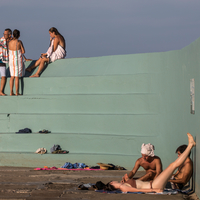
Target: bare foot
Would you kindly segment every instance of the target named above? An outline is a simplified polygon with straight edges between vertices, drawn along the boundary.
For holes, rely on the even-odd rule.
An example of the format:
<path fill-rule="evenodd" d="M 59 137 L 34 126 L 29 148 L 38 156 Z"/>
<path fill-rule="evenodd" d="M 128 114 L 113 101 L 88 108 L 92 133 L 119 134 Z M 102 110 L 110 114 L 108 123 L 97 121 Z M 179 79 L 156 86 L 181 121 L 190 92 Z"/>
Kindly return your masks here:
<path fill-rule="evenodd" d="M 31 76 L 29 77 L 39 77 L 39 75 L 37 74 L 35 74 Z"/>
<path fill-rule="evenodd" d="M 15 94 L 16 96 L 21 95 L 20 93 L 17 93 Z"/>
<path fill-rule="evenodd" d="M 15 94 L 14 93 L 10 93 L 10 96 L 14 96 Z"/>
<path fill-rule="evenodd" d="M 191 146 L 196 146 L 196 142 L 194 140 L 193 136 L 189 133 L 187 133 L 188 139 L 188 143 L 191 144 L 193 145 Z"/>
<path fill-rule="evenodd" d="M 0 96 L 6 96 L 6 94 L 2 92 L 0 92 Z"/>
<path fill-rule="evenodd" d="M 31 72 L 32 71 L 31 67 L 27 68 L 26 67 L 26 71 Z"/>

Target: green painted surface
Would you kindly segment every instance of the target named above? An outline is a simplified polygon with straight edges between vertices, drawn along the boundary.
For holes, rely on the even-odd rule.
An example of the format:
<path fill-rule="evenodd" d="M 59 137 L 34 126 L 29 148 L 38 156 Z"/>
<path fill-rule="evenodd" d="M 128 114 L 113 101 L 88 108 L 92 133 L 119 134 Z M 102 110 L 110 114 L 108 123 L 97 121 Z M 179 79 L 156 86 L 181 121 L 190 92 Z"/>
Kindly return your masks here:
<path fill-rule="evenodd" d="M 155 153 L 162 158 L 164 168 L 176 158 L 175 150 L 180 145 L 187 143 L 187 131 L 196 137 L 198 143 L 200 137 L 199 128 L 200 95 L 199 94 L 200 38 L 194 42 L 181 50 L 157 53 L 110 56 L 87 58 L 78 58 L 59 60 L 49 65 L 39 78 L 28 78 L 29 73 L 21 80 L 20 89 L 24 95 L 17 97 L 0 97 L 1 110 L 0 115 L 0 124 L 1 128 L 0 141 L 1 165 L 26 166 L 59 166 L 67 162 L 84 162 L 90 165 L 94 165 L 98 162 L 110 162 L 131 169 L 140 154 L 141 143 L 153 143 L 156 148 Z M 48 149 L 56 143 L 61 144 L 62 148 L 70 151 L 69 155 L 53 155 L 49 154 L 41 156 L 33 153 L 38 147 L 44 147 Z M 190 114 L 190 78 L 195 78 L 195 115 Z M 200 197 L 199 185 L 200 177 L 199 173 L 200 163 L 198 159 L 199 151 L 199 146 L 197 143 L 196 154 L 196 169 L 195 173 L 197 193 Z M 33 129 L 34 134 L 15 134 L 14 132 L 26 127 Z M 45 135 L 36 134 L 40 129 L 49 129 L 53 133 Z M 9 94 L 9 83 L 7 83 L 5 91 Z M 26 66 L 31 64 L 27 61 Z"/>

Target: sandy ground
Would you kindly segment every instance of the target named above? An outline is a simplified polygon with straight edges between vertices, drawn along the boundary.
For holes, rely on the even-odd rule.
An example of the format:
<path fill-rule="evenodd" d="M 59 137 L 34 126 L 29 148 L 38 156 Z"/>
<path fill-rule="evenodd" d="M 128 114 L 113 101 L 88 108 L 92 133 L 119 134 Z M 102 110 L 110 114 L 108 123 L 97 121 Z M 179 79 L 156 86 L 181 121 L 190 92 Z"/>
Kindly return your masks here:
<path fill-rule="evenodd" d="M 104 200 L 112 199 L 119 200 L 127 200 L 131 199 L 138 200 L 169 200 L 198 199 L 195 193 L 191 195 L 175 194 L 177 195 L 165 195 L 143 194 L 111 194 L 99 193 L 94 191 L 88 190 L 79 190 L 78 185 L 82 183 L 95 183 L 99 181 L 106 183 L 112 180 L 120 180 L 123 175 L 129 171 L 121 170 L 112 170 L 90 171 L 36 171 L 32 168 L 8 167 L 0 167 L 1 186 L 0 193 L 0 199 L 29 199 L 27 200 L 36 199 L 38 200 L 43 199 L 53 200 L 55 199 L 80 200 L 78 199 L 87 200 L 93 199 Z M 145 172 L 138 172 L 136 176 L 141 176 Z"/>

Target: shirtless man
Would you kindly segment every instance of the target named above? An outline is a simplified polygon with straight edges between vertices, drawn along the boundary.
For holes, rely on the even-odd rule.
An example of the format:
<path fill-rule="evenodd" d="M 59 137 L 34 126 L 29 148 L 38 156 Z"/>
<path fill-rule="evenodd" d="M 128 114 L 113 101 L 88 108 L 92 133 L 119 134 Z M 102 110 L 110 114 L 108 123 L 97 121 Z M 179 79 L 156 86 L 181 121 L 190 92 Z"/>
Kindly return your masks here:
<path fill-rule="evenodd" d="M 168 182 L 174 183 L 175 187 L 174 188 L 181 189 L 185 186 L 192 176 L 193 172 L 193 163 L 191 159 L 190 158 L 190 154 L 189 154 L 185 161 L 178 169 L 176 173 L 172 175 L 172 177 Z M 182 145 L 177 148 L 176 152 L 178 155 L 178 157 L 184 152 L 187 147 L 187 145 Z M 172 187 L 173 189 L 173 184 L 172 183 Z"/>
<path fill-rule="evenodd" d="M 161 159 L 157 156 L 154 155 L 154 147 L 153 145 L 149 143 L 150 144 L 142 144 L 141 149 L 141 151 L 142 157 L 137 160 L 134 167 L 130 173 L 128 174 L 130 175 L 125 174 L 121 182 L 127 181 L 127 180 L 132 178 L 136 173 L 141 165 L 146 171 L 146 174 L 137 180 L 148 181 L 155 179 L 162 171 L 162 164 Z"/>

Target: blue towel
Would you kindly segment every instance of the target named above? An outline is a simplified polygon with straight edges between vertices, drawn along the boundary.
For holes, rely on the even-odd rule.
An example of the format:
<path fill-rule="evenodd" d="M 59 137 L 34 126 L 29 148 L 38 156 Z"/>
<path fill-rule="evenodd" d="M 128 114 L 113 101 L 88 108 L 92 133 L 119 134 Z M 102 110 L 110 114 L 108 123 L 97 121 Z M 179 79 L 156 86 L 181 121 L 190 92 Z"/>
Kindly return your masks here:
<path fill-rule="evenodd" d="M 84 169 L 87 165 L 86 165 L 83 163 L 77 163 L 71 164 L 70 162 L 66 162 L 61 168 L 74 169 L 80 168 Z"/>

